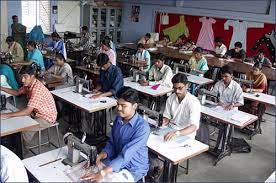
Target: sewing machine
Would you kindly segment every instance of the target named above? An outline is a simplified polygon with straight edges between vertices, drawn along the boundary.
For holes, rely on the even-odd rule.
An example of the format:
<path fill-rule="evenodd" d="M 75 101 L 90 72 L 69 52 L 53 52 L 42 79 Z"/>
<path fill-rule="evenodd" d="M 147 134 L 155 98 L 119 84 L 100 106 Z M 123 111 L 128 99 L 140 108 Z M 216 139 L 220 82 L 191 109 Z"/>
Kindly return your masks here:
<path fill-rule="evenodd" d="M 182 63 L 174 63 L 174 66 L 173 67 L 176 75 L 179 71 L 179 68 L 183 68 L 185 73 L 188 73 L 190 71 L 190 67 L 188 63 L 180 62 Z"/>
<path fill-rule="evenodd" d="M 83 91 L 87 93 L 91 93 L 93 89 L 93 81 L 91 80 L 87 80 L 86 77 L 84 79 L 77 76 L 76 79 L 76 88 L 75 92 L 79 93 L 83 93 Z"/>
<path fill-rule="evenodd" d="M 141 79 L 142 77 L 147 78 L 147 74 L 148 75 L 146 72 L 132 68 L 131 70 L 132 72 L 133 78 L 133 82 L 138 82 L 140 80 L 140 76 L 142 76 Z"/>
<path fill-rule="evenodd" d="M 0 107 L 0 111 L 3 110 L 7 109 L 6 108 L 6 96 L 1 94 L 0 101 L 1 102 L 0 105 L 1 103 Z"/>
<path fill-rule="evenodd" d="M 65 144 L 67 144 L 68 148 L 68 153 L 67 158 L 62 161 L 63 164 L 72 166 L 76 165 L 81 162 L 85 160 L 85 158 L 84 157 L 80 155 L 80 152 L 84 153 L 87 157 L 87 160 L 89 164 L 88 166 L 94 166 L 96 163 L 97 154 L 97 150 L 95 146 L 91 146 L 84 142 L 86 137 L 86 136 L 85 132 L 81 140 L 74 136 L 72 133 L 69 132 L 65 134 L 63 138 Z"/>
<path fill-rule="evenodd" d="M 201 101 L 202 106 L 203 105 L 208 104 L 213 105 L 217 105 L 218 101 L 218 95 L 215 93 L 211 91 L 204 89 L 200 89 L 198 92 L 198 96 Z"/>
<path fill-rule="evenodd" d="M 1 52 L 0 57 L 1 58 L 1 62 L 12 63 L 13 61 L 13 57 L 11 53 L 7 52 Z"/>
<path fill-rule="evenodd" d="M 161 126 L 163 122 L 163 117 L 162 113 L 152 110 L 142 105 L 139 105 L 138 108 L 138 112 L 142 114 L 144 119 L 147 121 L 148 121 L 150 116 L 151 119 L 156 119 L 157 123 L 157 126 L 150 123 L 149 124 L 151 128 L 157 128 Z"/>
<path fill-rule="evenodd" d="M 242 85 L 246 85 L 249 86 L 250 90 L 250 92 L 254 83 L 254 81 L 253 80 L 249 80 L 238 78 L 234 78 L 234 80 L 240 84 L 242 87 Z"/>

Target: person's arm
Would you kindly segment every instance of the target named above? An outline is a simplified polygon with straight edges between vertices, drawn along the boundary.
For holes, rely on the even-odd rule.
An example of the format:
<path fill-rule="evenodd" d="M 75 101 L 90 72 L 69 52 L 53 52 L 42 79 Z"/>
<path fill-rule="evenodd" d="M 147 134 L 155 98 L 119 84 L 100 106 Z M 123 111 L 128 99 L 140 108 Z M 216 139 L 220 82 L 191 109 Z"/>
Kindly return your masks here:
<path fill-rule="evenodd" d="M 272 64 L 270 60 L 268 58 L 264 58 L 264 62 L 263 65 L 268 67 L 271 68 L 272 68 Z"/>
<path fill-rule="evenodd" d="M 170 140 L 176 136 L 183 135 L 188 135 L 194 132 L 199 128 L 199 124 L 201 112 L 200 108 L 202 107 L 197 99 L 196 100 L 191 102 L 189 106 L 189 121 L 190 125 L 180 130 L 179 130 L 172 132 L 167 133 L 164 137 L 165 142 L 166 141 Z"/>
<path fill-rule="evenodd" d="M 162 126 L 165 126 L 169 124 L 170 120 L 172 117 L 170 110 L 171 112 L 171 98 L 172 94 L 166 101 L 165 109 L 163 113 L 163 121 Z"/>
<path fill-rule="evenodd" d="M 137 127 L 135 134 L 132 136 L 131 141 L 126 144 L 116 158 L 115 158 L 110 162 L 109 166 L 112 168 L 113 172 L 119 172 L 121 169 L 123 167 L 128 163 L 140 148 L 145 146 L 147 143 L 150 132 L 150 130 L 148 126 L 144 125 Z"/>
<path fill-rule="evenodd" d="M 231 104 L 224 106 L 225 111 L 226 110 L 230 110 L 236 107 L 239 107 L 244 105 L 244 101 L 242 88 L 240 86 L 238 87 L 237 88 L 234 94 L 234 100 Z"/>
<path fill-rule="evenodd" d="M 8 118 L 22 116 L 29 116 L 32 112 L 34 108 L 28 106 L 24 109 L 16 112 L 6 113 L 2 113 L 1 116 L 3 118 Z"/>
<path fill-rule="evenodd" d="M 5 87 L 1 87 L 0 85 L 0 90 L 5 92 L 11 95 L 15 96 L 19 96 L 21 94 L 19 90 L 10 89 Z"/>
<path fill-rule="evenodd" d="M 191 125 L 187 127 L 180 130 L 178 130 L 171 132 L 167 133 L 164 137 L 164 141 L 168 141 L 172 139 L 177 136 L 184 135 L 182 136 L 188 135 L 194 132 L 197 128 L 194 124 L 191 124 Z"/>
<path fill-rule="evenodd" d="M 173 76 L 173 73 L 170 67 L 166 67 L 168 68 L 166 69 L 164 74 L 160 82 L 160 84 L 168 87 L 172 87 L 172 83 L 171 80 Z"/>

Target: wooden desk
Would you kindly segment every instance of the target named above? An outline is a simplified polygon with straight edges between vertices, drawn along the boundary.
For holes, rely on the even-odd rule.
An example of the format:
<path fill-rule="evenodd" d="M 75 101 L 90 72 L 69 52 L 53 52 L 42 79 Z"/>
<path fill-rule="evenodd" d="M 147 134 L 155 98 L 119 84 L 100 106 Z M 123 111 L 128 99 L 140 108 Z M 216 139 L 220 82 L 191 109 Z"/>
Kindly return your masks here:
<path fill-rule="evenodd" d="M 253 101 L 259 102 L 265 104 L 275 106 L 276 104 L 275 105 L 276 98 L 275 96 L 262 93 L 250 93 L 244 92 L 243 94 L 245 99 L 247 99 Z M 257 96 L 258 94 L 258 98 Z"/>
<path fill-rule="evenodd" d="M 128 66 L 133 67 L 140 70 L 144 70 L 142 69 L 148 65 L 145 63 L 146 64 L 134 62 L 130 61 L 126 61 L 124 58 L 118 58 L 117 60 L 118 64 L 121 64 L 123 66 Z"/>
<path fill-rule="evenodd" d="M 155 135 L 151 133 L 148 140 L 147 145 L 150 151 L 151 151 L 155 154 L 161 157 L 165 160 L 165 165 L 168 167 L 164 167 L 164 182 L 176 182 L 177 180 L 177 168 L 180 163 L 186 160 L 188 161 L 189 159 L 198 155 L 206 151 L 208 151 L 209 147 L 209 146 L 196 140 L 189 137 L 184 136 L 180 137 L 178 137 L 177 141 L 173 140 L 166 142 L 164 142 L 164 136 L 160 135 Z M 156 121 L 152 120 L 149 117 L 148 122 L 154 125 L 156 125 Z M 169 164 L 170 164 L 172 165 L 171 169 L 171 173 L 169 173 L 169 168 L 170 170 Z M 184 147 L 185 144 L 188 147 Z"/>
<path fill-rule="evenodd" d="M 240 129 L 242 129 L 253 123 L 258 120 L 257 116 L 240 111 L 236 110 L 226 111 L 218 111 L 213 109 L 215 108 L 211 107 L 201 106 L 201 112 L 205 117 L 214 119 L 221 123 L 221 127 L 220 131 L 222 134 L 221 133 L 221 138 L 216 143 L 216 147 L 210 152 L 216 155 L 217 157 L 213 164 L 215 165 L 222 159 L 227 156 L 230 156 L 232 151 L 231 148 L 231 142 L 233 135 L 234 131 L 234 127 L 236 127 Z M 238 113 L 249 117 L 249 119 L 243 123 L 236 121 L 231 118 L 231 116 Z"/>
<path fill-rule="evenodd" d="M 109 97 L 104 97 L 97 99 L 86 98 L 83 94 L 75 93 L 75 86 L 73 87 L 69 87 L 61 89 L 51 91 L 52 94 L 63 102 L 71 105 L 71 110 L 69 113 L 69 117 L 70 123 L 75 125 L 72 125 L 73 129 L 75 129 L 76 133 L 73 133 L 80 138 L 84 131 L 87 133 L 87 142 L 91 145 L 99 145 L 107 140 L 106 132 L 107 118 L 107 110 L 117 105 L 117 101 L 113 98 Z M 90 128 L 83 129 L 81 123 L 85 119 L 89 124 Z M 84 111 L 86 116 L 84 119 L 81 111 Z"/>
<path fill-rule="evenodd" d="M 38 127 L 40 125 L 35 120 L 28 116 L 22 116 L 20 117 L 16 117 L 4 119 L 1 118 L 1 137 L 2 137 L 16 133 L 19 133 L 23 131 L 30 130 L 30 129 Z M 3 111 L 1 111 L 1 113 L 3 112 L 4 113 L 17 111 L 17 109 L 13 106 L 11 104 L 7 103 L 7 110 Z"/>
<path fill-rule="evenodd" d="M 82 94 L 76 93 L 72 91 L 75 91 L 75 86 L 72 86 L 74 87 L 70 87 L 56 90 L 51 91 L 52 94 L 57 97 L 68 103 L 73 105 L 78 108 L 87 112 L 90 113 L 96 112 L 101 110 L 110 108 L 116 106 L 117 106 L 117 102 L 115 99 L 108 97 L 104 97 L 97 99 L 92 99 L 84 97 Z M 107 101 L 104 103 L 100 101 L 102 101 Z"/>
<path fill-rule="evenodd" d="M 44 78 L 39 77 L 38 80 L 39 80 L 48 88 L 54 88 L 58 86 L 60 86 L 64 84 L 63 79 L 56 78 L 51 76 L 47 76 Z"/>
<path fill-rule="evenodd" d="M 236 62 L 228 59 L 220 58 L 210 55 L 212 54 L 206 54 L 208 55 L 204 55 L 206 59 L 209 66 L 214 67 L 218 67 L 220 68 L 228 63 L 232 68 L 233 66 L 233 70 L 242 73 L 247 73 L 250 69 L 252 67 L 250 63 L 242 62 Z M 155 51 L 148 51 L 154 54 L 158 53 L 162 53 L 166 56 L 172 58 L 189 61 L 188 60 L 191 58 L 192 54 L 187 54 L 181 53 L 180 54 L 179 49 L 174 49 L 167 47 L 157 47 L 159 48 Z M 276 79 L 276 69 L 274 68 L 263 67 L 263 73 L 266 75 L 267 79 L 275 81 Z M 121 48 L 133 49 L 137 49 L 137 45 L 135 44 L 120 44 Z"/>
<path fill-rule="evenodd" d="M 187 73 L 182 72 L 178 72 L 186 75 L 188 80 L 190 83 L 194 83 L 194 84 L 202 86 L 202 85 L 206 85 L 214 83 L 214 80 L 198 76 Z"/>
<path fill-rule="evenodd" d="M 96 75 L 100 75 L 100 69 L 89 69 L 85 66 L 76 66 L 76 69 L 82 70 L 82 71 L 90 73 Z"/>
<path fill-rule="evenodd" d="M 10 149 L 14 149 L 15 154 L 19 156 L 19 158 L 23 159 L 22 143 L 21 138 L 21 132 L 33 129 L 34 128 L 39 127 L 39 123 L 30 117 L 28 116 L 22 116 L 20 117 L 16 117 L 4 119 L 1 118 L 1 134 L 2 142 L 0 143 L 4 142 L 4 138 L 8 139 L 8 143 L 6 146 Z M 0 112 L 2 113 L 13 112 L 18 110 L 13 106 L 7 102 L 6 106 L 7 110 Z"/>
<path fill-rule="evenodd" d="M 165 86 L 162 86 L 160 85 L 157 90 L 155 90 L 151 89 L 151 86 L 142 86 L 138 83 L 136 82 L 132 82 L 133 77 L 127 77 L 129 78 L 124 78 L 124 86 L 128 86 L 140 92 L 151 96 L 154 97 L 162 96 L 173 91 L 173 89 Z"/>
<path fill-rule="evenodd" d="M 25 159 L 22 161 L 24 165 L 26 168 L 38 182 L 73 182 L 66 174 L 65 172 L 71 167 L 69 165 L 65 166 L 61 161 L 66 158 L 67 158 L 67 146 L 53 150 Z M 63 158 L 61 160 L 51 163 L 41 167 L 38 166 L 57 159 L 59 158 Z"/>

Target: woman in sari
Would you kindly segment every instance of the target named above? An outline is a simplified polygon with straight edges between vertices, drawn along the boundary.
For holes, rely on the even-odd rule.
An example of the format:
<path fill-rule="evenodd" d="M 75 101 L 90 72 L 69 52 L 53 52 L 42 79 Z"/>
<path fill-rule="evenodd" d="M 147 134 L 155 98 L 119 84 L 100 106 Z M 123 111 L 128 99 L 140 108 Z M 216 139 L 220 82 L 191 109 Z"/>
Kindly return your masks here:
<path fill-rule="evenodd" d="M 267 88 L 268 88 L 266 75 L 262 73 L 262 64 L 256 62 L 252 68 L 252 72 L 251 72 L 246 76 L 247 80 L 253 80 L 253 84 L 252 88 L 245 86 L 243 88 L 244 92 L 254 92 L 263 93 L 267 93 Z"/>
<path fill-rule="evenodd" d="M 255 63 L 253 67 L 252 66 L 252 70 L 248 75 L 247 73 L 246 79 L 248 80 L 252 80 L 253 82 L 253 84 L 251 88 L 247 86 L 243 86 L 243 90 L 244 92 L 259 93 L 267 93 L 268 88 L 266 75 L 262 73 L 262 64 L 260 63 Z M 260 105 L 260 103 L 255 101 L 246 101 L 245 103 L 245 107 L 248 109 L 245 111 L 252 113 L 252 114 L 256 114 L 258 113 L 262 115 L 261 112 L 262 114 L 265 110 L 265 105 Z"/>

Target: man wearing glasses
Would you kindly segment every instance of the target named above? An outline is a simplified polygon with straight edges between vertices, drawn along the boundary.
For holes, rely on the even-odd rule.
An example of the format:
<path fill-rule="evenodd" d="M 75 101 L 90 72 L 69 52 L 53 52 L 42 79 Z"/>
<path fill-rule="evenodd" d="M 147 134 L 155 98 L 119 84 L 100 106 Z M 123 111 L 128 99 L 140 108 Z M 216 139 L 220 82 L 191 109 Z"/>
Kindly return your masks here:
<path fill-rule="evenodd" d="M 199 100 L 194 96 L 187 91 L 188 85 L 188 81 L 186 75 L 179 73 L 172 78 L 174 93 L 167 99 L 166 104 L 165 110 L 163 114 L 164 119 L 163 120 L 163 125 L 170 125 L 176 131 L 169 132 L 164 136 L 164 140 L 167 141 L 172 139 L 177 136 L 183 135 L 187 135 L 192 138 L 195 138 L 196 134 L 196 130 L 198 129 L 200 120 L 201 106 Z"/>

